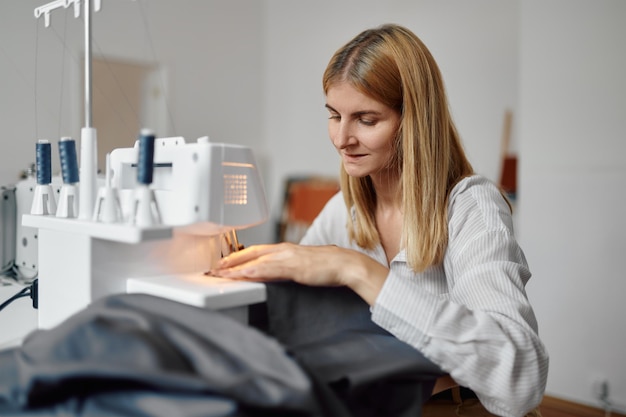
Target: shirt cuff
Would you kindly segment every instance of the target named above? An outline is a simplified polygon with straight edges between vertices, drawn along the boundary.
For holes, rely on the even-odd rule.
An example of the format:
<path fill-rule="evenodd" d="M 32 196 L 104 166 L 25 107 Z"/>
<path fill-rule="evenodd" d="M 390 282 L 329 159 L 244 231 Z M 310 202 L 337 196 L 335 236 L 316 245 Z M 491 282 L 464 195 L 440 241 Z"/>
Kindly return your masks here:
<path fill-rule="evenodd" d="M 436 312 L 439 307 L 439 300 L 435 295 L 427 293 L 408 277 L 401 277 L 391 272 L 388 276 L 374 304 L 370 309 L 372 313 L 372 320 L 377 324 L 400 339 L 419 349 L 423 348 L 429 341 L 428 333 Z"/>

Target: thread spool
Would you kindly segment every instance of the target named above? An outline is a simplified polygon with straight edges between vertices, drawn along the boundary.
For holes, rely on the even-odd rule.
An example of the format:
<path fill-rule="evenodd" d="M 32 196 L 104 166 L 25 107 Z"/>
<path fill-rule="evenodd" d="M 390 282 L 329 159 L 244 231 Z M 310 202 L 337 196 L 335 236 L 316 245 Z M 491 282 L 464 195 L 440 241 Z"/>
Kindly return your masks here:
<path fill-rule="evenodd" d="M 76 185 L 79 181 L 79 174 L 75 141 L 69 137 L 62 137 L 59 142 L 59 152 L 63 184 L 61 187 L 56 214 L 57 217 L 68 218 L 74 218 L 78 216 L 79 208 L 78 190 Z"/>
<path fill-rule="evenodd" d="M 36 178 L 37 184 L 34 191 L 34 195 L 31 207 L 31 214 L 40 215 L 53 215 L 56 211 L 56 199 L 51 184 L 52 180 L 51 163 L 51 145 L 47 139 L 39 139 L 36 144 Z"/>
<path fill-rule="evenodd" d="M 51 173 L 51 146 L 50 142 L 46 139 L 40 139 L 36 144 L 36 174 L 37 184 L 42 185 L 47 185 L 51 183 L 52 174 Z"/>
<path fill-rule="evenodd" d="M 79 173 L 75 140 L 69 137 L 62 137 L 59 142 L 59 151 L 61 167 L 63 182 L 67 184 L 74 184 L 79 182 Z"/>
<path fill-rule="evenodd" d="M 137 180 L 139 184 L 150 185 L 153 180 L 154 160 L 154 156 L 155 134 L 149 129 L 142 129 L 140 133 L 139 140 L 138 162 L 137 173 Z"/>
<path fill-rule="evenodd" d="M 151 129 L 142 129 L 138 140 L 139 144 L 137 166 L 137 180 L 138 184 L 134 192 L 133 206 L 129 219 L 131 224 L 140 227 L 149 227 L 161 223 L 160 211 L 153 191 L 150 187 L 153 181 L 154 161 L 155 135 Z"/>

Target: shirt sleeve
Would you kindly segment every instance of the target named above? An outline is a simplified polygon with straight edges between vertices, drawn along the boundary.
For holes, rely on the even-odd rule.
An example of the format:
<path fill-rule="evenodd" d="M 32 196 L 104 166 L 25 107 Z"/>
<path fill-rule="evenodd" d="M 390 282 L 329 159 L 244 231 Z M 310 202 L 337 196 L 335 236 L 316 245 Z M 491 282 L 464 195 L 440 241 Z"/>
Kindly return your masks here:
<path fill-rule="evenodd" d="M 449 241 L 443 265 L 432 267 L 423 274 L 413 274 L 409 280 L 401 268 L 392 268 L 373 309 L 373 320 L 399 338 L 413 346 L 451 375 L 461 385 L 473 389 L 485 407 L 495 414 L 507 417 L 521 417 L 539 404 L 544 393 L 548 368 L 548 354 L 539 338 L 535 316 L 526 294 L 524 287 L 531 275 L 524 256 L 514 237 L 510 210 L 497 188 L 485 180 L 472 179 L 457 186 L 450 197 L 449 214 Z M 447 292 L 437 293 L 425 290 L 423 279 L 439 279 L 446 281 Z"/>

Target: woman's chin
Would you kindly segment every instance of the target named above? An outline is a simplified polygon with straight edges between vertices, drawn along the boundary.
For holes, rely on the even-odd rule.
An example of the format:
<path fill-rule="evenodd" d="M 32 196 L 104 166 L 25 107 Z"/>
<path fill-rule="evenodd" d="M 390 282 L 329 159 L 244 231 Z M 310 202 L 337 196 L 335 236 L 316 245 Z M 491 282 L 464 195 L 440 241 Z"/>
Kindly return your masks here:
<path fill-rule="evenodd" d="M 358 178 L 366 177 L 370 173 L 365 171 L 356 169 L 345 169 L 346 173 L 351 177 Z"/>

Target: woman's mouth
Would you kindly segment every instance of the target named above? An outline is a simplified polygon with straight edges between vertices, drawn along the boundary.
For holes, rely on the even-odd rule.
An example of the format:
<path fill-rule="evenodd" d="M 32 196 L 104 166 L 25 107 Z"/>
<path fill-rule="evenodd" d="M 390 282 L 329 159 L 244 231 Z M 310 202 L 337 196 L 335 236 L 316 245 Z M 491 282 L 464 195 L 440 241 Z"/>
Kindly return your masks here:
<path fill-rule="evenodd" d="M 345 162 L 352 163 L 357 162 L 361 159 L 367 155 L 363 154 L 348 154 L 344 153 L 343 155 L 344 159 Z"/>

